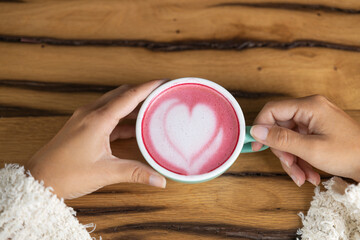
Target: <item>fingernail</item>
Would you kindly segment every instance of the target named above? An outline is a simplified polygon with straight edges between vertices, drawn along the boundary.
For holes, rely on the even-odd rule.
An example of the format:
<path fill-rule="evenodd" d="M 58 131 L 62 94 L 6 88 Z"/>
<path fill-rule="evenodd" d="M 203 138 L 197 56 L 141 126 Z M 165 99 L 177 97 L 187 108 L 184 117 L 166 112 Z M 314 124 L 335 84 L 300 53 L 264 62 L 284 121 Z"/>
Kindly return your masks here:
<path fill-rule="evenodd" d="M 289 163 L 282 157 L 279 158 L 281 162 L 285 164 L 288 168 L 290 168 Z"/>
<path fill-rule="evenodd" d="M 155 175 L 151 175 L 149 179 L 149 184 L 156 187 L 165 188 L 166 186 L 166 182 L 165 178 Z"/>
<path fill-rule="evenodd" d="M 313 179 L 308 179 L 309 182 L 315 186 L 317 186 L 316 180 L 315 182 Z"/>
<path fill-rule="evenodd" d="M 294 175 L 290 175 L 290 176 L 294 182 L 295 182 L 298 187 L 301 187 L 301 185 L 299 181 Z"/>
<path fill-rule="evenodd" d="M 250 131 L 250 134 L 256 139 L 262 140 L 266 140 L 267 136 L 269 132 L 268 128 L 264 127 L 260 125 L 256 125 L 252 127 Z"/>

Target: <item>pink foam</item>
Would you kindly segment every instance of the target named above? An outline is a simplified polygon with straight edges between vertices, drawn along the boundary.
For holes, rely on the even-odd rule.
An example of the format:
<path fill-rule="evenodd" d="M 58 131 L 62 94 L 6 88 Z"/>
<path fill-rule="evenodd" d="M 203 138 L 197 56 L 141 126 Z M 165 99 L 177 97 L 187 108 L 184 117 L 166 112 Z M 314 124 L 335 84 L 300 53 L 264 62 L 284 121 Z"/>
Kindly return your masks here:
<path fill-rule="evenodd" d="M 235 110 L 227 99 L 217 91 L 205 85 L 190 83 L 183 84 L 174 86 L 164 91 L 154 98 L 145 112 L 142 124 L 143 142 L 148 152 L 157 163 L 168 170 L 182 175 L 203 174 L 211 171 L 222 165 L 232 154 L 237 144 L 240 132 L 239 125 Z M 166 117 L 169 112 L 177 106 L 187 106 L 191 115 L 195 106 L 203 106 L 211 110 L 216 120 L 215 128 L 210 139 L 195 152 L 189 161 L 196 162 L 196 158 L 215 146 L 214 140 L 220 141 L 217 148 L 216 152 L 206 159 L 206 163 L 201 165 L 198 169 L 190 169 L 197 164 L 190 163 L 187 168 L 180 166 L 171 159 L 164 158 L 164 154 L 158 152 L 160 146 L 156 146 L 157 142 L 154 142 L 150 132 L 154 133 L 154 128 L 151 132 L 149 127 L 151 119 L 154 117 L 154 112 L 166 101 L 173 101 L 174 103 L 168 108 L 163 121 L 166 121 Z M 166 140 L 172 150 L 166 149 L 162 151 L 174 151 L 174 154 L 180 154 L 184 159 L 184 149 L 178 149 L 166 132 L 165 133 Z M 204 124 L 210 124 L 209 119 L 204 119 Z M 164 127 L 159 126 L 159 128 L 164 129 Z M 221 131 L 221 139 L 219 136 Z"/>

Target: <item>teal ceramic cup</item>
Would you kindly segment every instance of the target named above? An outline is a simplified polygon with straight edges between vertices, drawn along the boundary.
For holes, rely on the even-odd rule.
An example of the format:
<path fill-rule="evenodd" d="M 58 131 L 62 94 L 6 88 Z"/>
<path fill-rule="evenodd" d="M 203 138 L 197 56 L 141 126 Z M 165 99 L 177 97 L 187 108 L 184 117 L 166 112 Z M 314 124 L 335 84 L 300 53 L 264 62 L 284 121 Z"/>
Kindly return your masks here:
<path fill-rule="evenodd" d="M 241 153 L 253 153 L 251 146 L 251 143 L 255 141 L 250 134 L 251 126 L 246 126 L 245 119 L 241 107 L 233 96 L 223 87 L 209 80 L 198 78 L 182 78 L 170 81 L 160 86 L 151 93 L 144 102 L 141 107 L 137 118 L 136 127 L 136 137 L 139 148 L 146 161 L 157 171 L 164 176 L 175 181 L 186 183 L 198 183 L 208 181 L 217 177 L 224 173 L 238 158 Z M 161 93 L 168 89 L 180 84 L 186 83 L 191 83 L 203 85 L 211 88 L 217 91 L 227 99 L 235 110 L 238 121 L 240 132 L 236 146 L 232 154 L 224 163 L 217 168 L 207 173 L 196 175 L 183 175 L 172 172 L 158 164 L 149 153 L 144 145 L 142 129 L 142 121 L 145 113 L 150 103 Z M 267 149 L 267 146 L 263 146 L 260 151 Z"/>

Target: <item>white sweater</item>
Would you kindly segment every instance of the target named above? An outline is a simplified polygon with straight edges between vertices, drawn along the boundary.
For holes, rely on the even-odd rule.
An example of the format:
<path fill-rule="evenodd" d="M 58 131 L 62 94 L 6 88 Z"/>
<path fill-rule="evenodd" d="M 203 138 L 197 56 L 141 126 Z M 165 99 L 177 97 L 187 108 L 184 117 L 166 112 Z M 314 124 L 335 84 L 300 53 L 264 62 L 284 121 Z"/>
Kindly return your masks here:
<path fill-rule="evenodd" d="M 0 239 L 27 240 L 52 239 L 50 240 L 71 239 L 88 240 L 92 239 L 86 229 L 86 226 L 80 224 L 75 216 L 76 214 L 72 208 L 66 206 L 62 199 L 58 199 L 50 190 L 50 188 L 46 188 L 32 177 L 25 175 L 24 168 L 13 164 L 11 164 L 0 170 Z"/>
<path fill-rule="evenodd" d="M 73 209 L 65 205 L 62 199 L 58 199 L 50 190 L 50 188 L 46 188 L 29 174 L 25 173 L 24 168 L 14 164 L 9 164 L 0 170 L 0 239 L 9 239 L 16 240 L 25 239 L 29 240 L 36 239 L 69 239 L 88 240 L 92 239 L 86 229 L 88 226 L 80 224 Z M 345 240 L 360 239 L 360 186 L 353 185 L 349 185 L 341 179 L 335 177 L 323 184 L 328 191 L 320 192 L 319 186 L 315 190 L 315 195 L 307 215 L 299 214 L 302 219 L 303 227 L 297 232 L 302 235 L 302 240 L 331 240 L 335 239 L 340 240 Z"/>

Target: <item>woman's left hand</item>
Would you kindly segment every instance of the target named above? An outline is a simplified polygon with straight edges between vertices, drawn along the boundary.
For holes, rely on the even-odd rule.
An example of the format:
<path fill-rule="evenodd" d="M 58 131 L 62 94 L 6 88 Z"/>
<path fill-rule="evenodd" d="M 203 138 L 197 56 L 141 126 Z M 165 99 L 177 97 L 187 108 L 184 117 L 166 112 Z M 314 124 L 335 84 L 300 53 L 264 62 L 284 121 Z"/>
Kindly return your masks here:
<path fill-rule="evenodd" d="M 134 110 L 138 104 L 142 101 L 156 88 L 164 82 L 160 80 L 145 83 L 132 88 L 125 85 L 120 87 L 105 94 L 95 102 L 86 106 L 77 109 L 69 120 L 53 139 L 41 149 L 29 160 L 25 166 L 30 172 L 35 179 L 44 181 L 45 186 L 51 186 L 57 196 L 67 199 L 79 197 L 92 192 L 104 186 L 116 183 L 125 182 L 142 183 L 164 188 L 166 184 L 165 178 L 146 165 L 137 161 L 121 159 L 113 155 L 110 146 L 110 142 L 119 139 L 129 138 L 135 136 L 135 127 L 127 125 L 119 125 L 120 121 L 129 114 L 135 115 Z"/>

